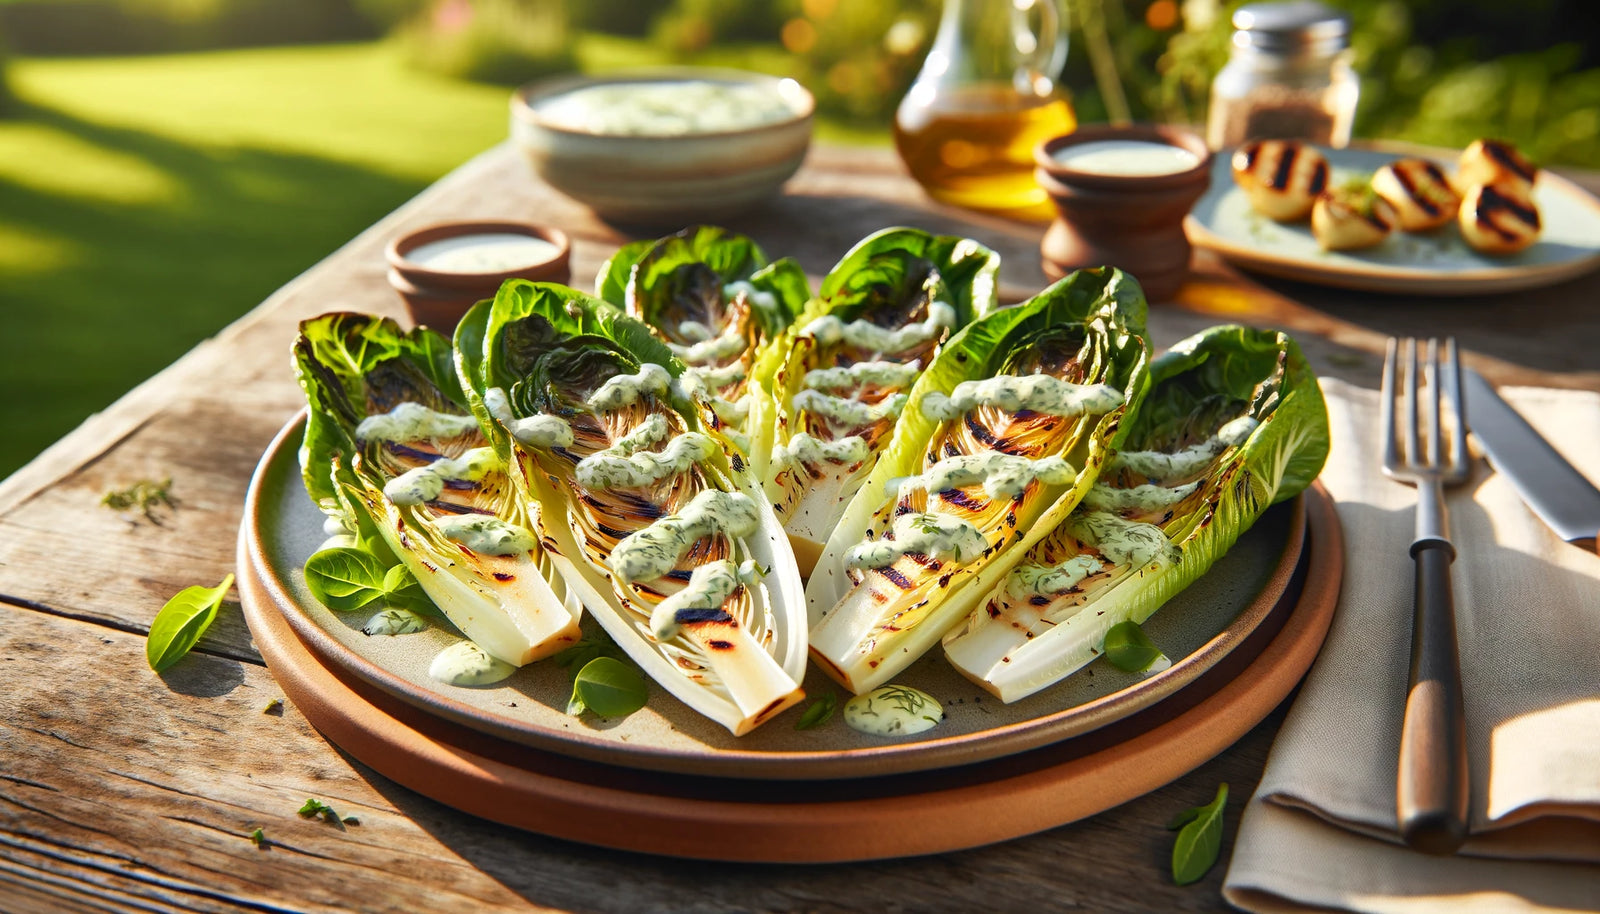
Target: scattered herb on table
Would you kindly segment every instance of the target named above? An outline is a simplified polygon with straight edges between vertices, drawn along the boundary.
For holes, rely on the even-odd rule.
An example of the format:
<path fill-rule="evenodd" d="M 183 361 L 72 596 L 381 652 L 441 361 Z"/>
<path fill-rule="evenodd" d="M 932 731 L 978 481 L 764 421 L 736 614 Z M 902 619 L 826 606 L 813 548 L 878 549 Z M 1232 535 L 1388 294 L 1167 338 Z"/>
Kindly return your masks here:
<path fill-rule="evenodd" d="M 249 835 L 249 839 L 260 849 L 264 849 L 268 846 L 269 842 L 264 833 L 263 829 L 258 827 Z"/>
<path fill-rule="evenodd" d="M 830 692 L 810 704 L 793 727 L 797 730 L 807 730 L 821 727 L 831 720 L 837 708 L 838 703 L 836 694 Z"/>
<path fill-rule="evenodd" d="M 186 588 L 171 598 L 158 613 L 151 625 L 146 645 L 147 660 L 151 668 L 158 673 L 164 671 L 190 651 L 215 619 L 222 600 L 233 584 L 234 576 L 230 572 L 216 588 L 194 586 Z"/>
<path fill-rule="evenodd" d="M 1168 826 L 1169 830 L 1178 830 L 1171 861 L 1173 879 L 1177 885 L 1191 884 L 1202 878 L 1216 862 L 1220 853 L 1223 829 L 1223 814 L 1228 794 L 1228 785 L 1224 783 L 1219 786 L 1215 799 L 1209 805 L 1183 810 Z"/>
<path fill-rule="evenodd" d="M 1112 665 L 1127 672 L 1139 672 L 1147 669 L 1163 655 L 1162 651 L 1152 642 L 1136 622 L 1126 621 L 1113 626 L 1107 633 L 1104 644 L 1105 656 Z"/>
<path fill-rule="evenodd" d="M 262 713 L 270 715 L 279 716 L 283 714 L 284 703 L 282 698 L 274 698 L 269 701 L 263 709 Z"/>
<path fill-rule="evenodd" d="M 320 817 L 323 821 L 336 825 L 342 825 L 343 821 L 337 812 L 330 806 L 314 798 L 308 798 L 298 811 L 298 815 L 307 819 Z"/>
<path fill-rule="evenodd" d="M 354 826 L 360 826 L 361 823 L 359 818 L 355 816 L 347 816 L 342 819 L 343 824 Z"/>
<path fill-rule="evenodd" d="M 574 684 L 567 710 L 568 714 L 576 716 L 587 710 L 605 718 L 624 717 L 644 707 L 648 696 L 646 685 L 640 673 L 631 666 L 613 657 L 601 656 L 587 662 L 574 678 Z"/>
<path fill-rule="evenodd" d="M 142 479 L 123 489 L 105 492 L 100 504 L 118 511 L 124 511 L 136 508 L 152 523 L 161 526 L 161 519 L 155 512 L 158 507 L 165 507 L 170 510 L 176 510 L 177 502 L 170 492 L 172 481 L 171 476 L 159 482 Z"/>

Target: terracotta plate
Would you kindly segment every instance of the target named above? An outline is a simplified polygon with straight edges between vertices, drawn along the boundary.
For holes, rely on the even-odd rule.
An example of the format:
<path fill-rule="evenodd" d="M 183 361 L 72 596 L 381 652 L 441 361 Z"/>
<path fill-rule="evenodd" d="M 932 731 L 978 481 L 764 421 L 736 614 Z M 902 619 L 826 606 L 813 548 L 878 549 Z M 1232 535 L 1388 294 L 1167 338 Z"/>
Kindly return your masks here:
<path fill-rule="evenodd" d="M 323 539 L 321 516 L 302 488 L 296 454 L 304 422 L 298 418 L 282 431 L 261 460 L 248 495 L 240 551 L 262 594 L 322 663 L 429 713 L 484 733 L 545 751 L 609 764 L 660 771 L 764 779 L 866 777 L 964 765 L 1019 753 L 1087 733 L 1169 699 L 1237 651 L 1260 651 L 1294 601 L 1287 598 L 1306 537 L 1303 498 L 1271 509 L 1219 563 L 1144 625 L 1147 632 L 1175 662 L 1169 670 L 1148 677 L 1125 673 L 1099 661 L 1053 688 L 1011 705 L 1002 704 L 948 667 L 937 648 L 897 679 L 941 699 L 946 715 L 943 724 L 915 737 L 887 740 L 851 731 L 838 715 L 825 727 L 798 732 L 793 726 L 801 711 L 794 709 L 739 739 L 653 686 L 647 708 L 619 721 L 565 715 L 570 686 L 569 672 L 548 661 L 529 665 L 502 683 L 482 688 L 451 687 L 428 678 L 427 667 L 435 654 L 460 636 L 442 627 L 400 637 L 368 637 L 360 631 L 370 612 L 338 614 L 325 609 L 305 588 L 300 568 Z M 814 669 L 804 685 L 812 698 L 833 692 L 842 704 L 842 691 Z"/>
<path fill-rule="evenodd" d="M 1309 223 L 1279 224 L 1255 212 L 1231 175 L 1231 154 L 1220 153 L 1214 158 L 1211 187 L 1195 206 L 1184 224 L 1192 244 L 1214 251 L 1239 266 L 1276 276 L 1326 285 L 1380 292 L 1432 295 L 1482 294 L 1540 287 L 1571 279 L 1600 267 L 1600 201 L 1570 181 L 1548 172 L 1540 173 L 1534 195 L 1544 227 L 1540 239 L 1524 251 L 1504 258 L 1480 255 L 1465 244 L 1453 222 L 1429 234 L 1396 232 L 1378 246 L 1360 251 L 1322 252 L 1311 233 Z M 1331 184 L 1371 172 L 1402 155 L 1359 149 L 1323 150 L 1333 169 Z M 1449 172 L 1454 163 L 1440 162 Z"/>

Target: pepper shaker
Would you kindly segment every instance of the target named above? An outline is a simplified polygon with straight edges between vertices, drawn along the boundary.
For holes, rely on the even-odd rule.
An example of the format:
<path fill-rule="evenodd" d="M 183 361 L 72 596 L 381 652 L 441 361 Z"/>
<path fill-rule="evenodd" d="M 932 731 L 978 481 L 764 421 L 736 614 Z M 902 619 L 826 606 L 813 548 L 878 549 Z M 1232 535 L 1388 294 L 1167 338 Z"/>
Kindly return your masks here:
<path fill-rule="evenodd" d="M 1359 79 L 1350 65 L 1349 18 L 1315 0 L 1252 3 L 1239 8 L 1233 15 L 1234 32 L 1230 59 L 1213 82 L 1206 142 L 1214 149 L 1237 146 L 1251 139 L 1296 139 L 1340 149 L 1349 143 L 1359 92 Z"/>

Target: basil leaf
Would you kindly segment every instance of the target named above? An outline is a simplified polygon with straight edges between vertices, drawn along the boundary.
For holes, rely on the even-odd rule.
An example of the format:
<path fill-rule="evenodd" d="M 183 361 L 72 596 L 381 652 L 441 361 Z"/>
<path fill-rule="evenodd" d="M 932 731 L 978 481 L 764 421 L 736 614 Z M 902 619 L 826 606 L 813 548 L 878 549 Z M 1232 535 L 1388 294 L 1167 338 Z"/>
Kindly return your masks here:
<path fill-rule="evenodd" d="M 158 613 L 152 623 L 147 639 L 146 648 L 147 660 L 151 668 L 158 673 L 165 670 L 189 652 L 215 619 L 221 602 L 233 584 L 234 576 L 230 572 L 216 588 L 194 586 L 186 588 L 171 598 Z"/>
<path fill-rule="evenodd" d="M 1223 813 L 1228 794 L 1228 784 L 1222 783 L 1212 803 L 1193 811 L 1197 814 L 1183 826 L 1176 839 L 1171 862 L 1173 879 L 1177 885 L 1184 885 L 1199 881 L 1215 863 L 1220 853 L 1223 829 Z"/>
<path fill-rule="evenodd" d="M 805 711 L 795 725 L 795 730 L 805 730 L 817 728 L 827 723 L 831 719 L 837 708 L 837 696 L 830 692 L 812 703 Z"/>
<path fill-rule="evenodd" d="M 1130 672 L 1143 671 L 1163 655 L 1161 650 L 1152 642 L 1136 622 L 1126 621 L 1113 626 L 1107 633 L 1104 644 L 1104 652 L 1108 661 L 1119 669 Z"/>
<path fill-rule="evenodd" d="M 554 655 L 552 659 L 558 666 L 580 670 L 590 662 L 598 657 L 605 656 L 621 659 L 623 655 L 615 643 L 606 638 L 596 639 L 582 638 L 578 642 Z"/>
<path fill-rule="evenodd" d="M 390 608 L 381 611 L 371 617 L 361 630 L 365 635 L 372 636 L 376 635 L 393 636 L 419 632 L 429 627 L 428 621 L 420 615 L 410 610 L 401 608 Z"/>
<path fill-rule="evenodd" d="M 580 671 L 575 679 L 573 695 L 584 707 L 602 717 L 610 718 L 627 716 L 645 706 L 648 694 L 643 677 L 631 666 L 613 658 L 602 656 L 588 662 Z"/>
<path fill-rule="evenodd" d="M 316 552 L 306 562 L 304 570 L 306 584 L 316 598 L 331 610 L 346 611 L 358 609 L 384 596 L 385 568 L 376 557 L 358 548 L 334 548 Z"/>
<path fill-rule="evenodd" d="M 389 568 L 384 574 L 381 587 L 386 594 L 393 594 L 402 590 L 411 584 L 415 584 L 416 580 L 405 564 L 396 564 Z"/>

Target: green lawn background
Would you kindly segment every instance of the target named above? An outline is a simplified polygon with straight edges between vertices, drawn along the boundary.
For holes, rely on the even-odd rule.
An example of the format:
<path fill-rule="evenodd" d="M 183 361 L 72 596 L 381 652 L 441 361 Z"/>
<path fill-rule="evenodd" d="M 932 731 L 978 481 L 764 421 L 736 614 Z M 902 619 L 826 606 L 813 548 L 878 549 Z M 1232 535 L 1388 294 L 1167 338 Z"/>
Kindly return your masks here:
<path fill-rule="evenodd" d="M 392 45 L 379 44 L 277 48 L 147 57 L 13 61 L 11 82 L 26 106 L 16 118 L 0 121 L 0 310 L 7 323 L 0 366 L 0 478 L 88 416 L 248 310 L 284 283 L 457 165 L 506 136 L 507 90 L 429 76 L 405 67 Z M 643 43 L 588 35 L 578 48 L 584 70 L 660 63 Z M 721 49 L 711 63 L 762 67 L 759 50 Z M 824 126 L 819 135 L 850 140 L 882 139 Z"/>

